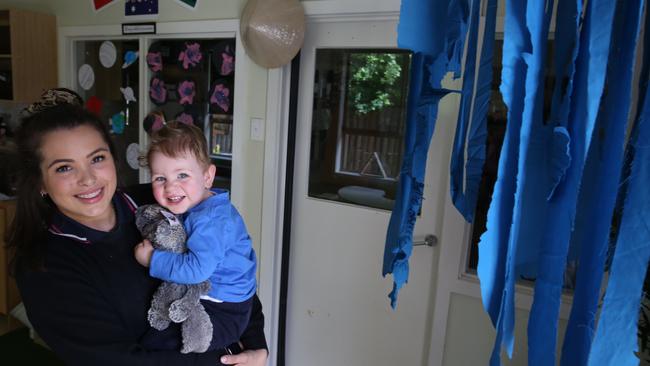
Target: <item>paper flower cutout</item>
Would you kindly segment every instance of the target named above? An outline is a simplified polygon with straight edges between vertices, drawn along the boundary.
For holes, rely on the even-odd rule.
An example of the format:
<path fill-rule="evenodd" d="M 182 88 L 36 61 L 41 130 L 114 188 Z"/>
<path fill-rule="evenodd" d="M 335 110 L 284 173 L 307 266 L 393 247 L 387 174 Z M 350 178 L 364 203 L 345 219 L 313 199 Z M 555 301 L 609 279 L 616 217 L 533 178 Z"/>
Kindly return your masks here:
<path fill-rule="evenodd" d="M 179 103 L 182 105 L 193 104 L 193 100 L 195 95 L 196 95 L 195 84 L 193 81 L 187 80 L 183 80 L 178 86 Z"/>
<path fill-rule="evenodd" d="M 178 122 L 189 125 L 193 125 L 194 123 L 194 118 L 191 114 L 184 112 L 182 112 L 176 116 L 175 120 Z"/>
<path fill-rule="evenodd" d="M 220 74 L 224 76 L 228 75 L 232 73 L 234 69 L 234 56 L 229 51 L 229 47 L 227 47 L 225 51 L 221 53 L 222 61 L 220 70 Z"/>
<path fill-rule="evenodd" d="M 163 127 L 166 123 L 165 117 L 163 111 L 153 111 L 148 114 L 143 121 L 143 127 L 148 134 L 151 134 L 156 131 Z"/>
<path fill-rule="evenodd" d="M 202 58 L 202 54 L 200 51 L 200 44 L 195 42 L 190 44 L 186 42 L 186 47 L 184 51 L 181 51 L 177 59 L 182 62 L 183 69 L 187 69 L 191 66 L 194 67 L 200 62 Z"/>
<path fill-rule="evenodd" d="M 162 71 L 163 67 L 162 56 L 160 52 L 151 52 L 151 51 L 147 53 L 146 60 L 149 67 L 151 71 L 155 72 Z"/>
<path fill-rule="evenodd" d="M 95 80 L 94 69 L 88 64 L 82 64 L 78 70 L 78 81 L 80 86 L 85 90 L 91 89 L 94 84 Z"/>
<path fill-rule="evenodd" d="M 103 102 L 96 96 L 90 96 L 92 97 L 88 98 L 85 104 L 86 109 L 92 113 L 98 116 L 100 116 L 103 105 Z"/>
<path fill-rule="evenodd" d="M 123 70 L 124 69 L 128 67 L 136 61 L 139 55 L 140 54 L 136 51 L 127 51 L 124 56 L 124 62 L 122 66 Z"/>
<path fill-rule="evenodd" d="M 210 97 L 210 103 L 216 106 L 224 112 L 228 112 L 230 108 L 230 100 L 229 96 L 230 92 L 230 89 L 222 83 L 218 82 L 214 84 Z"/>
<path fill-rule="evenodd" d="M 135 102 L 137 101 L 134 95 L 134 92 L 132 88 L 131 87 L 128 87 L 124 88 L 120 88 L 120 89 L 127 104 L 127 105 L 131 102 Z"/>
<path fill-rule="evenodd" d="M 157 77 L 152 77 L 150 84 L 150 88 L 149 92 L 150 98 L 154 104 L 160 105 L 166 103 L 167 97 L 167 91 L 165 87 L 165 84 L 163 80 Z"/>
<path fill-rule="evenodd" d="M 136 143 L 133 143 L 129 144 L 126 150 L 126 160 L 128 164 L 132 169 L 137 170 L 140 168 L 140 154 L 141 156 L 139 145 Z"/>
<path fill-rule="evenodd" d="M 109 123 L 111 127 L 111 132 L 115 134 L 122 134 L 124 131 L 126 118 L 124 112 L 123 113 L 122 111 L 115 114 L 110 118 Z"/>
<path fill-rule="evenodd" d="M 101 45 L 99 51 L 99 58 L 100 62 L 105 68 L 109 68 L 113 66 L 115 62 L 117 57 L 116 48 L 113 42 L 109 41 L 104 41 Z"/>

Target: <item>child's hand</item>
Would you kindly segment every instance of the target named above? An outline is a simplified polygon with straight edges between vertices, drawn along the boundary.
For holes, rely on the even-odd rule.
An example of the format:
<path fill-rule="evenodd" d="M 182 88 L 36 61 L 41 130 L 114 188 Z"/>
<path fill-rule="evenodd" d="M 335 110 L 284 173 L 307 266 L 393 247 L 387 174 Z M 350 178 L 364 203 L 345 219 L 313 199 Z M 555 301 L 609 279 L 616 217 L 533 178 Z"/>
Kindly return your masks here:
<path fill-rule="evenodd" d="M 149 240 L 145 239 L 143 241 L 135 246 L 134 251 L 135 258 L 138 262 L 140 264 L 146 267 L 149 267 L 154 248 Z"/>

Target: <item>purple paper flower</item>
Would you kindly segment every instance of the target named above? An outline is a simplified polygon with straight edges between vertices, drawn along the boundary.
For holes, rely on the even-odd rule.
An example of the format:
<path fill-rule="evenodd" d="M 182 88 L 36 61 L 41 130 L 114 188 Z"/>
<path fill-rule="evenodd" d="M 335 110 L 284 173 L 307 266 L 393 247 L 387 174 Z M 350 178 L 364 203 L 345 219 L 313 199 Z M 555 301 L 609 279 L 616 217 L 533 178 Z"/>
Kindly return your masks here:
<path fill-rule="evenodd" d="M 230 100 L 229 98 L 230 90 L 224 84 L 219 83 L 214 86 L 213 91 L 210 98 L 210 103 L 218 105 L 224 112 L 228 112 L 230 104 Z"/>
<path fill-rule="evenodd" d="M 188 69 L 190 66 L 194 67 L 200 62 L 202 58 L 202 54 L 200 51 L 200 46 L 197 42 L 190 44 L 186 44 L 186 49 L 180 52 L 178 59 L 180 61 L 182 61 L 183 67 L 184 69 Z"/>
<path fill-rule="evenodd" d="M 234 56 L 228 53 L 224 52 L 222 54 L 221 75 L 225 75 L 224 76 L 228 75 L 232 73 L 234 69 Z"/>
<path fill-rule="evenodd" d="M 189 125 L 193 125 L 194 119 L 191 114 L 185 113 L 187 112 L 183 112 L 176 116 L 176 121 L 182 123 Z"/>
<path fill-rule="evenodd" d="M 193 104 L 193 99 L 196 93 L 195 88 L 195 83 L 192 81 L 186 80 L 181 82 L 178 86 L 179 102 L 182 105 L 189 104 Z"/>
<path fill-rule="evenodd" d="M 146 132 L 149 134 L 158 130 L 163 127 L 166 123 L 164 115 L 161 111 L 155 111 L 149 113 L 145 118 L 143 122 L 143 126 Z"/>
<path fill-rule="evenodd" d="M 161 71 L 163 68 L 162 57 L 160 52 L 149 52 L 146 57 L 147 63 L 150 68 L 153 72 Z"/>
<path fill-rule="evenodd" d="M 167 97 L 167 92 L 164 81 L 154 76 L 151 81 L 149 94 L 152 101 L 156 104 L 165 104 Z"/>

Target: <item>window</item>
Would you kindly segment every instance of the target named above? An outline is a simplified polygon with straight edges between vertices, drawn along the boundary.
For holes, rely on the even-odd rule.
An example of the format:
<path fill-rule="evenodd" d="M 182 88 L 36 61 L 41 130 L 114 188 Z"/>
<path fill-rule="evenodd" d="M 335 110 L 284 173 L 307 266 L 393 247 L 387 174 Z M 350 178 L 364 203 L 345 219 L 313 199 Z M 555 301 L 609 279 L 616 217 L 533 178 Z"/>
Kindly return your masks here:
<path fill-rule="evenodd" d="M 316 62 L 310 158 L 309 196 L 390 210 L 393 206 L 402 157 L 410 59 L 410 53 L 402 50 L 318 49 L 316 53 Z"/>
<path fill-rule="evenodd" d="M 480 184 L 477 203 L 471 233 L 471 239 L 466 268 L 466 273 L 476 273 L 478 262 L 478 245 L 481 236 L 486 230 L 487 214 L 497 176 L 500 153 L 506 131 L 507 115 L 507 108 L 503 101 L 499 88 L 501 81 L 501 61 L 503 45 L 503 39 L 496 39 L 494 49 L 492 91 L 488 110 L 487 123 L 488 131 L 486 145 L 486 159 Z M 555 78 L 553 69 L 554 65 L 553 39 L 548 39 L 547 60 L 545 71 L 543 120 L 545 124 L 550 110 Z M 565 270 L 564 283 L 565 289 L 573 289 L 575 280 L 575 273 L 577 269 L 575 261 L 569 261 Z M 531 283 L 534 279 L 520 278 L 519 283 Z"/>

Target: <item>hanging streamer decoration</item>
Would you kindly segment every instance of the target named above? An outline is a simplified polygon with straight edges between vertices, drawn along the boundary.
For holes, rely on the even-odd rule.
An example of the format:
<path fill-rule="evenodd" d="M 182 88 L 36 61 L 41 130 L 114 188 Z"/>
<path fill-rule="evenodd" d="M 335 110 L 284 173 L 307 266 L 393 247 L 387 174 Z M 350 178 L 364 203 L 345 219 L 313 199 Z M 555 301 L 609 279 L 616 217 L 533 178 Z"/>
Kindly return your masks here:
<path fill-rule="evenodd" d="M 618 2 L 613 25 L 611 44 L 618 46 L 609 48 L 609 63 L 607 67 L 607 93 L 603 95 L 595 129 L 599 136 L 593 138 L 588 154 L 578 198 L 578 212 L 571 240 L 572 246 L 577 247 L 578 259 L 576 285 L 571 313 L 566 331 L 562 354 L 561 365 L 586 365 L 594 333 L 602 280 L 605 264 L 611 223 L 616 201 L 619 178 L 623 163 L 624 145 L 627 126 L 627 114 L 631 100 L 630 94 L 635 56 L 635 49 L 640 27 L 640 15 L 643 9 L 643 0 L 627 0 Z M 615 339 L 623 339 L 615 335 Z"/>
<path fill-rule="evenodd" d="M 571 155 L 571 140 L 579 138 L 570 134 L 568 128 L 571 95 L 573 90 L 573 79 L 579 42 L 578 33 L 578 23 L 581 10 L 579 1 L 559 1 L 557 11 L 555 50 L 555 76 L 550 115 L 545 123 L 549 150 L 546 157 L 547 164 L 538 160 L 536 164 L 546 167 L 548 172 L 546 183 L 539 195 L 548 202 L 544 207 L 547 218 L 554 204 L 560 199 L 555 196 L 560 197 L 566 180 L 567 171 L 572 162 Z M 535 245 L 521 245 L 518 257 L 519 273 L 529 278 L 536 278 L 535 288 L 537 292 L 534 297 L 537 303 L 532 306 L 528 330 L 530 352 L 528 357 L 530 365 L 543 365 L 549 362 L 555 363 L 555 348 L 557 329 L 557 315 L 562 288 L 562 281 L 565 258 L 568 244 L 562 244 L 553 238 L 544 238 L 550 242 L 535 242 Z M 539 264 L 547 263 L 545 268 Z M 548 268 L 548 266 L 557 266 L 557 268 Z M 539 225 L 543 230 L 545 225 Z"/>
<path fill-rule="evenodd" d="M 462 11 L 467 8 L 467 0 L 444 1 L 404 0 L 401 5 L 400 18 L 398 29 L 398 43 L 399 47 L 413 50 L 411 79 L 407 108 L 404 154 L 395 203 L 387 232 L 382 273 L 385 276 L 391 272 L 393 276 L 393 288 L 389 296 L 392 308 L 396 308 L 398 292 L 408 279 L 409 269 L 408 261 L 412 250 L 412 236 L 417 214 L 420 210 L 423 190 L 427 155 L 437 116 L 438 102 L 451 91 L 441 87 L 441 80 L 449 70 L 450 60 L 462 50 L 464 36 L 461 32 L 467 20 Z M 421 37 L 424 33 L 432 37 Z M 455 51 L 449 52 L 451 46 Z"/>
<path fill-rule="evenodd" d="M 639 27 L 638 20 L 643 8 L 642 0 L 618 1 L 592 0 L 582 9 L 583 0 L 558 2 L 554 61 L 555 81 L 549 118 L 544 120 L 544 74 L 549 26 L 553 5 L 552 1 L 535 0 L 526 2 L 506 2 L 506 10 L 501 92 L 508 109 L 508 124 L 500 158 L 498 176 L 488 214 L 487 229 L 480 241 L 478 273 L 484 306 L 496 328 L 497 334 L 490 365 L 500 365 L 500 353 L 502 344 L 511 357 L 514 345 L 514 283 L 520 277 L 535 279 L 535 290 L 528 326 L 528 365 L 555 364 L 556 339 L 561 295 L 570 242 L 573 248 L 570 260 L 579 259 L 574 303 L 564 345 L 562 365 L 585 365 L 590 348 L 610 226 L 622 161 L 635 45 Z M 607 76 L 607 93 L 603 92 Z"/>
<path fill-rule="evenodd" d="M 491 93 L 492 75 L 492 59 L 496 18 L 497 0 L 488 0 L 481 53 L 478 65 L 476 63 L 479 23 L 480 1 L 476 0 L 472 4 L 467 47 L 466 69 L 463 77 L 462 96 L 454 143 L 451 156 L 450 183 L 452 200 L 455 206 L 468 222 L 472 222 L 478 196 L 478 192 L 485 160 L 485 147 L 487 135 L 487 111 Z M 464 158 L 467 149 L 467 159 Z"/>
<path fill-rule="evenodd" d="M 543 75 L 543 62 L 545 58 L 548 29 L 553 6 L 546 7 L 547 2 L 538 0 L 527 2 L 508 2 L 504 37 L 501 93 L 508 108 L 508 124 L 499 166 L 499 173 L 493 196 L 493 204 L 488 211 L 487 232 L 482 236 L 479 248 L 479 276 L 483 293 L 490 292 L 484 298 L 484 305 L 489 313 L 497 332 L 490 365 L 500 365 L 501 345 L 505 346 L 508 357 L 512 356 L 514 345 L 514 284 L 519 275 L 517 263 L 521 261 L 517 256 L 524 236 L 528 246 L 537 247 L 541 238 L 544 216 L 545 190 L 548 171 L 539 167 L 539 163 L 544 161 L 549 152 L 548 146 L 542 142 L 549 140 L 552 129 L 542 124 L 542 110 L 534 107 L 543 96 L 540 81 Z M 499 195 L 509 196 L 504 201 Z M 496 253 L 498 257 L 490 258 Z M 493 289 L 488 287 L 497 284 Z M 490 230 L 496 226 L 498 230 Z"/>
<path fill-rule="evenodd" d="M 479 258 L 477 273 L 480 280 L 483 305 L 497 331 L 497 338 L 495 342 L 495 349 L 500 349 L 504 319 L 508 316 L 510 322 L 514 321 L 513 316 L 502 303 L 513 296 L 514 283 L 509 283 L 506 288 L 506 274 L 513 270 L 509 240 L 516 185 L 516 181 L 519 139 L 523 106 L 521 102 L 515 103 L 515 96 L 524 94 L 524 84 L 522 78 L 525 66 L 521 56 L 524 44 L 521 34 L 525 31 L 520 19 L 523 12 L 523 2 L 507 2 L 502 62 L 501 83 L 500 89 L 504 102 L 508 107 L 507 125 L 499 161 L 498 175 L 495 184 L 491 204 L 488 211 L 487 224 L 487 231 L 481 236 L 479 248 Z M 490 365 L 498 364 L 499 360 L 498 355 L 493 352 Z"/>
<path fill-rule="evenodd" d="M 647 183 L 650 179 L 650 95 L 647 91 L 648 75 L 642 73 L 643 92 L 639 95 L 644 97 L 640 115 L 632 131 L 629 142 L 634 151 L 630 174 L 627 178 L 627 195 L 619 228 L 618 238 L 601 313 L 589 359 L 589 365 L 639 365 L 639 360 L 635 355 L 638 346 L 637 325 L 642 290 L 650 256 L 650 224 L 648 220 L 650 209 L 650 196 L 647 189 Z M 646 37 L 645 48 L 649 46 Z M 649 60 L 645 59 L 645 67 Z"/>

